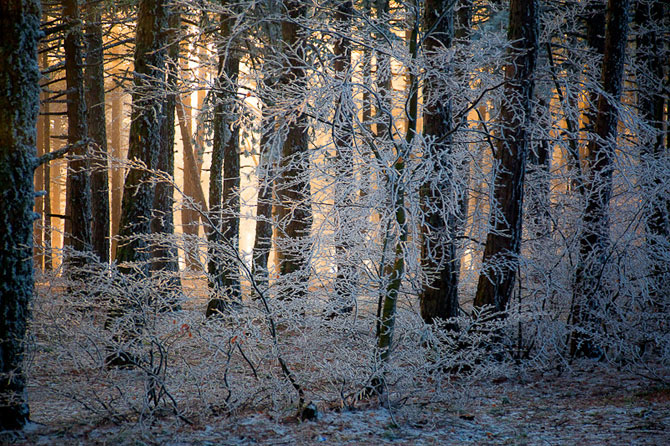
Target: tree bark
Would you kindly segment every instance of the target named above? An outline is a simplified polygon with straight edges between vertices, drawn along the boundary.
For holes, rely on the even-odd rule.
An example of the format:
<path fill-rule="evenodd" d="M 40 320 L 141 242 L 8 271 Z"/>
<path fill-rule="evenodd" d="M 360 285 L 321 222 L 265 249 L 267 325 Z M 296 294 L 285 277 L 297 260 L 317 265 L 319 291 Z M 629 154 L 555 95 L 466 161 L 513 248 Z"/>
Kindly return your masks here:
<path fill-rule="evenodd" d="M 222 45 L 219 55 L 219 77 L 216 94 L 216 104 L 214 110 L 214 128 L 209 197 L 210 209 L 210 222 L 216 228 L 208 227 L 209 254 L 208 269 L 210 285 L 215 291 L 215 297 L 210 300 L 206 312 L 207 316 L 229 310 L 230 302 L 241 299 L 238 262 L 236 257 L 239 250 L 239 226 L 240 204 L 239 191 L 240 179 L 239 135 L 236 113 L 236 95 L 238 87 L 237 81 L 239 72 L 240 57 L 234 43 L 229 45 L 230 51 L 225 51 L 226 46 Z M 220 16 L 220 35 L 224 42 L 231 37 L 231 18 L 225 13 Z M 231 249 L 234 253 L 225 253 Z"/>
<path fill-rule="evenodd" d="M 128 160 L 143 162 L 148 169 L 130 168 L 126 178 L 123 195 L 119 235 L 122 240 L 117 249 L 116 259 L 119 264 L 126 262 L 137 262 L 136 270 L 146 277 L 149 277 L 151 250 L 146 238 L 151 232 L 151 217 L 154 199 L 154 187 L 151 182 L 152 174 L 147 170 L 155 168 L 161 148 L 161 132 L 163 117 L 162 109 L 165 99 L 165 84 L 168 13 L 164 0 L 140 0 L 138 11 L 134 65 L 134 84 L 132 114 L 129 142 Z M 128 266 L 118 268 L 121 272 L 129 273 L 133 270 Z"/>
<path fill-rule="evenodd" d="M 308 128 L 307 115 L 299 110 L 295 110 L 296 114 L 288 125 L 288 132 L 282 148 L 280 164 L 280 176 L 276 189 L 279 200 L 277 230 L 277 255 L 279 262 L 280 275 L 291 276 L 290 280 L 295 286 L 292 291 L 293 297 L 303 297 L 307 290 L 307 282 L 309 278 L 308 261 L 311 250 L 310 236 L 312 221 L 308 142 Z M 280 82 L 283 87 L 300 94 L 306 87 L 306 80 L 303 68 L 304 46 L 299 35 L 300 28 L 296 22 L 305 16 L 308 7 L 301 0 L 284 0 L 284 6 L 288 14 L 288 19 L 282 21 L 281 32 L 287 54 L 284 69 Z"/>
<path fill-rule="evenodd" d="M 338 224 L 335 230 L 337 274 L 334 285 L 337 301 L 337 313 L 352 312 L 355 303 L 358 284 L 356 259 L 350 251 L 363 241 L 357 235 L 358 229 L 353 223 L 356 219 L 354 204 L 356 198 L 354 164 L 353 92 L 351 85 L 351 63 L 352 55 L 351 44 L 348 39 L 341 37 L 334 42 L 334 66 L 336 87 L 340 93 L 336 106 L 332 136 L 336 153 L 336 162 L 335 199 L 334 206 Z M 354 11 L 352 1 L 347 0 L 339 4 L 335 13 L 335 23 L 339 32 L 346 35 Z"/>
<path fill-rule="evenodd" d="M 10 0 L 0 2 L 0 81 L 4 92 L 0 97 L 0 227 L 0 430 L 22 429 L 29 419 L 29 410 L 25 388 L 26 378 L 23 370 L 24 342 L 33 291 L 32 235 L 34 216 L 33 208 L 34 202 L 33 173 L 36 159 L 36 127 L 39 110 L 39 86 L 40 72 L 37 59 L 38 41 L 40 37 L 40 2 L 27 0 Z"/>
<path fill-rule="evenodd" d="M 73 251 L 66 253 L 68 270 L 76 277 L 80 277 L 82 271 L 75 271 L 87 262 L 85 253 L 92 251 L 90 163 L 87 158 L 89 153 L 87 117 L 84 93 L 84 84 L 82 54 L 82 36 L 78 0 L 63 0 L 63 13 L 64 21 L 70 25 L 64 40 L 67 98 L 68 136 L 67 140 L 68 144 L 78 146 L 70 153 L 66 189 L 66 216 L 66 234 L 65 245 Z"/>
<path fill-rule="evenodd" d="M 118 242 L 119 229 L 123 191 L 123 185 L 124 169 L 118 165 L 111 168 L 111 234 L 112 238 L 111 247 L 111 260 L 115 260 Z M 121 129 L 123 118 L 122 102 L 123 94 L 119 86 L 112 93 L 112 111 L 111 116 L 112 120 L 111 124 L 112 132 L 111 138 L 113 163 L 119 163 L 123 157 L 121 143 Z"/>
<path fill-rule="evenodd" d="M 622 81 L 628 25 L 629 0 L 609 0 L 608 7 L 604 56 L 602 67 L 601 81 L 604 93 L 598 93 L 594 135 L 589 141 L 586 158 L 587 168 L 585 191 L 586 206 L 583 214 L 582 231 L 579 242 L 579 257 L 575 275 L 574 289 L 578 294 L 575 299 L 572 315 L 574 325 L 588 331 L 588 325 L 597 322 L 595 312 L 601 305 L 601 299 L 607 299 L 607 293 L 613 291 L 604 285 L 602 275 L 610 250 L 609 227 L 609 204 L 612 193 L 613 156 L 616 146 L 618 115 L 618 105 L 622 91 Z M 572 355 L 599 356 L 601 351 L 591 337 L 576 331 L 571 338 L 570 349 Z"/>
<path fill-rule="evenodd" d="M 662 22 L 668 6 L 657 0 L 637 0 L 634 20 L 638 26 L 638 32 L 636 44 L 636 59 L 638 70 L 636 74 L 638 108 L 643 121 L 654 130 L 638 136 L 642 147 L 641 161 L 646 170 L 642 173 L 643 192 L 648 203 L 645 208 L 646 230 L 646 237 L 651 259 L 651 298 L 657 309 L 662 309 L 663 297 L 670 294 L 670 267 L 663 258 L 663 251 L 668 249 L 668 239 L 670 228 L 670 217 L 664 196 L 667 189 L 664 179 L 667 175 L 663 175 L 659 164 L 663 162 L 667 155 L 664 145 L 664 95 L 663 91 L 664 61 L 662 57 L 664 45 Z"/>
<path fill-rule="evenodd" d="M 421 316 L 426 323 L 432 323 L 436 318 L 445 319 L 456 317 L 459 311 L 458 290 L 460 271 L 460 261 L 457 255 L 457 229 L 461 216 L 453 211 L 457 206 L 450 206 L 447 200 L 454 195 L 452 186 L 456 171 L 453 156 L 451 132 L 453 128 L 451 98 L 438 96 L 441 82 L 434 72 L 429 71 L 424 82 L 424 134 L 428 143 L 425 156 L 426 161 L 433 164 L 434 176 L 421 189 L 421 196 L 425 212 L 422 228 L 421 264 L 424 271 L 428 276 L 428 280 L 419 294 Z M 424 49 L 428 64 L 437 57 L 436 50 L 451 47 L 454 36 L 454 3 L 450 0 L 426 0 L 423 20 L 425 29 L 431 31 L 424 39 Z M 443 176 L 444 181 L 436 181 Z"/>
<path fill-rule="evenodd" d="M 85 84 L 87 111 L 88 135 L 94 148 L 94 161 L 90 175 L 92 221 L 91 226 L 93 251 L 101 262 L 105 263 L 109 262 L 110 254 L 110 246 L 109 242 L 110 232 L 109 189 L 108 180 L 107 141 L 106 126 L 103 45 L 100 5 L 98 0 L 88 0 L 86 7 L 85 37 L 87 49 L 86 55 Z"/>
<path fill-rule="evenodd" d="M 156 182 L 155 188 L 153 216 L 151 230 L 153 234 L 163 234 L 164 238 L 159 239 L 153 250 L 153 260 L 152 269 L 159 280 L 162 292 L 172 308 L 176 307 L 175 297 L 181 293 L 181 282 L 179 276 L 178 251 L 171 236 L 174 236 L 173 184 L 167 181 Z M 177 96 L 178 63 L 179 51 L 178 34 L 181 23 L 181 14 L 174 6 L 170 8 L 168 22 L 169 28 L 167 32 L 169 36 L 167 71 L 167 87 L 168 91 L 163 106 L 164 118 L 161 123 L 160 136 L 161 147 L 157 159 L 156 169 L 165 173 L 170 179 L 174 177 L 175 111 Z"/>
<path fill-rule="evenodd" d="M 485 246 L 480 277 L 474 302 L 475 307 L 489 306 L 503 317 L 513 290 L 521 242 L 524 180 L 529 142 L 529 133 L 527 128 L 531 118 L 535 68 L 537 56 L 539 15 L 536 0 L 512 0 L 510 5 L 508 37 L 511 46 L 508 51 L 509 61 L 505 68 L 505 85 L 500 114 L 501 136 L 497 143 L 494 160 L 495 173 L 493 197 L 489 222 L 490 227 Z"/>

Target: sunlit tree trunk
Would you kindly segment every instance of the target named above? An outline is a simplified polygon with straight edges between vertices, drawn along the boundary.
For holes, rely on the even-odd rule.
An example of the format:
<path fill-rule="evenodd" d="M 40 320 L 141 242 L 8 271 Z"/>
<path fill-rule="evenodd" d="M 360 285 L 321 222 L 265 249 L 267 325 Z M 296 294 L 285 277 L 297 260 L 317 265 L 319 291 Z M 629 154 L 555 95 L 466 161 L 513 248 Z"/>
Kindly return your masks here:
<path fill-rule="evenodd" d="M 66 73 L 68 132 L 67 139 L 68 144 L 73 146 L 68 165 L 66 215 L 66 234 L 65 245 L 75 252 L 66 253 L 67 257 L 68 268 L 75 269 L 82 266 L 86 261 L 85 255 L 80 253 L 90 252 L 92 248 L 91 217 L 91 209 L 90 164 L 86 158 L 89 154 L 88 145 L 88 132 L 86 107 L 84 93 L 84 84 L 82 54 L 82 36 L 78 0 L 63 0 L 63 20 L 71 25 L 65 35 L 64 44 Z"/>
<path fill-rule="evenodd" d="M 118 242 L 117 237 L 119 233 L 119 228 L 123 190 L 123 168 L 117 165 L 111 168 L 111 234 L 113 238 L 111 244 L 111 260 L 115 260 Z M 118 164 L 123 157 L 121 143 L 121 129 L 123 118 L 122 101 L 123 93 L 118 86 L 112 93 L 111 116 L 112 121 L 111 124 L 111 140 L 112 150 L 111 155 L 114 160 L 114 164 Z"/>
<path fill-rule="evenodd" d="M 210 188 L 209 193 L 210 221 L 215 227 L 208 227 L 209 254 L 208 269 L 210 286 L 219 294 L 209 302 L 206 315 L 210 315 L 228 310 L 229 302 L 240 299 L 239 266 L 236 259 L 239 248 L 239 226 L 240 204 L 239 191 L 240 181 L 239 128 L 237 123 L 235 98 L 238 88 L 237 81 L 239 72 L 240 56 L 233 42 L 228 52 L 222 43 L 219 54 L 219 77 L 216 93 L 216 104 L 214 108 L 212 163 L 210 170 Z M 230 39 L 232 20 L 225 12 L 220 18 L 220 35 L 223 40 Z"/>
<path fill-rule="evenodd" d="M 40 36 L 40 5 L 38 1 L 20 0 L 0 1 L 0 83 L 3 93 L 0 97 L 0 189 L 2 196 L 0 200 L 0 431 L 23 428 L 29 418 L 29 409 L 25 387 L 26 379 L 23 368 L 24 356 L 24 340 L 33 292 L 32 236 L 34 216 L 33 210 L 34 202 L 33 172 L 36 165 L 36 127 L 39 109 L 39 85 L 40 73 L 37 60 L 37 49 Z"/>
<path fill-rule="evenodd" d="M 88 136 L 91 141 L 95 160 L 92 164 L 90 176 L 92 220 L 91 225 L 93 251 L 101 262 L 108 262 L 110 254 L 109 234 L 109 198 L 105 98 L 102 28 L 100 6 L 98 0 L 87 0 L 86 11 L 85 37 L 86 43 L 86 64 L 84 75 L 87 110 Z"/>
<path fill-rule="evenodd" d="M 612 289 L 603 282 L 603 275 L 610 249 L 610 239 L 609 235 L 610 223 L 609 204 L 612 193 L 612 184 L 613 158 L 616 147 L 618 115 L 618 104 L 622 91 L 622 81 L 628 26 L 628 16 L 629 0 L 609 0 L 608 7 L 604 54 L 601 79 L 603 92 L 598 95 L 594 134 L 588 143 L 586 159 L 587 165 L 585 192 L 586 205 L 583 216 L 581 236 L 579 242 L 579 258 L 575 274 L 574 290 L 579 293 L 575 299 L 572 316 L 575 325 L 584 329 L 596 320 L 595 312 Z M 590 336 L 575 331 L 571 339 L 570 351 L 572 355 L 599 356 L 600 350 Z"/>
<path fill-rule="evenodd" d="M 501 136 L 496 145 L 494 160 L 495 178 L 489 223 L 490 227 L 486 242 L 474 305 L 478 307 L 489 306 L 501 315 L 505 312 L 514 287 L 522 234 L 522 216 L 524 181 L 529 143 L 529 133 L 527 128 L 531 118 L 535 68 L 537 55 L 539 14 L 536 0 L 512 0 L 510 4 L 508 38 L 511 46 L 508 51 L 508 61 L 505 67 L 505 85 L 500 113 Z"/>

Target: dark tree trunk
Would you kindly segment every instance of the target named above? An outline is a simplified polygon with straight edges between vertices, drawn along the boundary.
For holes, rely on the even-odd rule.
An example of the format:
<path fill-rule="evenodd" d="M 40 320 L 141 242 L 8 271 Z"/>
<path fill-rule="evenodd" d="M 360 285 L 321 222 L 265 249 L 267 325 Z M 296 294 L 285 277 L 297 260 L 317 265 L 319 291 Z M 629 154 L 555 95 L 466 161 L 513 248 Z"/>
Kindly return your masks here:
<path fill-rule="evenodd" d="M 281 276 L 291 275 L 291 282 L 295 285 L 293 297 L 302 297 L 306 292 L 306 284 L 309 278 L 308 261 L 311 250 L 310 234 L 312 221 L 308 142 L 309 143 L 307 115 L 297 110 L 297 114 L 288 126 L 288 133 L 282 148 L 280 164 L 280 177 L 277 186 L 277 194 L 280 202 L 278 206 L 278 221 L 277 254 Z M 299 0 L 287 0 L 283 3 L 290 19 L 282 21 L 281 32 L 286 52 L 286 62 L 280 82 L 283 88 L 289 88 L 293 91 L 300 92 L 306 89 L 306 78 L 302 68 L 305 44 L 299 36 L 301 28 L 294 22 L 304 17 L 307 9 L 305 3 Z"/>
<path fill-rule="evenodd" d="M 216 228 L 208 228 L 209 254 L 208 269 L 210 285 L 216 292 L 216 297 L 209 301 L 206 316 L 229 310 L 229 302 L 241 299 L 237 254 L 239 250 L 239 226 L 240 204 L 239 192 L 240 180 L 239 135 L 236 113 L 236 94 L 238 87 L 237 80 L 239 72 L 240 56 L 233 43 L 229 52 L 223 44 L 219 54 L 219 77 L 214 114 L 214 128 L 209 198 L 210 208 L 210 221 Z M 231 34 L 231 19 L 226 13 L 220 16 L 220 33 L 223 40 L 229 39 Z"/>
<path fill-rule="evenodd" d="M 86 17 L 85 34 L 87 49 L 86 55 L 85 84 L 87 111 L 88 136 L 93 146 L 93 153 L 95 160 L 92 165 L 90 176 L 92 221 L 91 226 L 93 251 L 101 262 L 108 263 L 110 258 L 109 229 L 109 198 L 105 98 L 103 46 L 100 5 L 98 0 L 88 0 L 86 7 Z"/>
<path fill-rule="evenodd" d="M 508 40 L 512 45 L 508 51 L 509 60 L 505 68 L 505 89 L 500 113 L 501 137 L 497 142 L 494 162 L 496 166 L 489 232 L 487 236 L 480 275 L 474 303 L 476 307 L 490 306 L 502 316 L 505 312 L 514 287 L 522 234 L 522 215 L 524 180 L 529 142 L 528 124 L 531 118 L 538 39 L 538 10 L 536 0 L 511 0 L 508 33 Z"/>
<path fill-rule="evenodd" d="M 622 91 L 622 81 L 628 25 L 629 0 L 609 0 L 608 7 L 604 55 L 601 79 L 604 94 L 598 94 L 594 134 L 587 147 L 587 168 L 585 190 L 586 207 L 583 214 L 582 231 L 579 242 L 579 258 L 575 274 L 574 291 L 580 294 L 575 297 L 572 315 L 574 325 L 587 329 L 591 323 L 596 322 L 594 313 L 609 290 L 604 285 L 602 275 L 610 249 L 609 228 L 609 204 L 612 192 L 613 157 L 616 146 L 618 115 L 618 105 Z M 573 333 L 570 346 L 571 354 L 593 357 L 600 354 L 599 348 L 589 336 L 581 333 Z"/>
<path fill-rule="evenodd" d="M 68 164 L 66 215 L 66 246 L 74 251 L 67 254 L 68 268 L 77 268 L 83 266 L 86 262 L 85 252 L 91 252 L 92 247 L 91 220 L 91 209 L 90 162 L 85 158 L 89 155 L 86 105 L 84 101 L 84 85 L 82 55 L 82 36 L 78 0 L 63 0 L 63 20 L 70 26 L 64 40 L 67 98 L 68 135 L 67 143 L 77 147 L 69 153 L 71 157 Z M 81 276 L 78 272 L 75 276 Z"/>
<path fill-rule="evenodd" d="M 173 240 L 170 236 L 174 235 L 173 190 L 173 184 L 167 181 L 156 182 L 155 188 L 153 217 L 150 231 L 154 234 L 163 234 L 164 238 L 159 240 L 153 249 L 153 258 L 152 269 L 157 275 L 166 298 L 171 300 L 180 292 L 181 286 L 178 274 L 179 270 L 177 249 Z M 171 9 L 168 20 L 169 28 L 169 40 L 167 70 L 167 93 L 163 107 L 164 118 L 161 123 L 160 136 L 160 151 L 158 155 L 156 169 L 165 173 L 170 179 L 174 177 L 175 112 L 177 93 L 178 63 L 179 52 L 178 33 L 181 22 L 181 17 L 178 11 Z M 174 302 L 168 302 L 173 306 Z"/>
<path fill-rule="evenodd" d="M 664 67 L 663 52 L 665 43 L 662 38 L 664 13 L 667 14 L 667 6 L 656 0 L 637 0 L 635 18 L 638 28 L 636 59 L 638 70 L 636 77 L 638 93 L 638 106 L 641 117 L 654 131 L 647 135 L 640 135 L 642 165 L 646 168 L 642 179 L 644 196 L 649 203 L 646 207 L 646 236 L 651 258 L 651 297 L 657 309 L 661 309 L 664 296 L 670 295 L 670 266 L 663 259 L 663 251 L 668 249 L 668 233 L 670 229 L 670 218 L 664 193 L 663 177 L 660 171 L 660 165 L 667 155 L 664 146 L 664 95 L 663 91 Z"/>
<path fill-rule="evenodd" d="M 356 193 L 355 187 L 353 140 L 354 133 L 353 124 L 353 94 L 351 84 L 351 45 L 348 39 L 341 37 L 334 42 L 334 66 L 337 89 L 340 93 L 336 108 L 332 135 L 336 151 L 335 210 L 338 223 L 335 232 L 337 271 L 334 287 L 337 297 L 337 312 L 350 312 L 354 308 L 358 283 L 356 261 L 350 250 L 363 241 L 357 237 L 358 229 L 352 224 L 356 219 L 354 204 Z M 353 12 L 353 2 L 346 0 L 339 5 L 335 13 L 335 23 L 340 33 L 346 36 Z"/>
<path fill-rule="evenodd" d="M 457 255 L 456 241 L 458 221 L 461 217 L 451 210 L 445 198 L 453 196 L 453 184 L 456 167 L 454 164 L 451 131 L 453 127 L 452 122 L 451 98 L 439 97 L 440 81 L 437 76 L 429 73 L 426 77 L 423 89 L 425 99 L 424 118 L 424 134 L 428 143 L 426 150 L 426 160 L 433 164 L 434 175 L 432 179 L 421 187 L 421 196 L 425 211 L 424 222 L 422 226 L 422 246 L 421 259 L 422 267 L 428 276 L 428 281 L 419 295 L 421 316 L 428 323 L 432 323 L 435 318 L 446 319 L 456 317 L 459 311 L 458 288 L 460 269 L 460 261 Z M 454 34 L 454 3 L 449 0 L 427 0 L 424 13 L 424 28 L 431 31 L 424 40 L 424 49 L 429 65 L 435 58 L 437 49 L 451 47 Z M 446 178 L 439 183 L 435 178 Z"/>
<path fill-rule="evenodd" d="M 128 160 L 144 162 L 148 169 L 155 169 L 162 145 L 161 134 L 165 96 L 165 82 L 168 15 L 168 9 L 163 0 L 139 0 L 136 39 L 132 117 L 129 140 Z M 144 169 L 130 168 L 125 183 L 122 204 L 119 235 L 122 240 L 117 249 L 116 259 L 119 264 L 126 262 L 138 262 L 138 269 L 148 278 L 150 268 L 151 250 L 146 238 L 151 232 L 151 217 L 154 199 L 154 187 L 151 182 L 152 174 Z M 120 268 L 121 272 L 130 273 L 131 268 Z"/>
<path fill-rule="evenodd" d="M 261 136 L 258 175 L 258 193 L 256 213 L 256 228 L 252 259 L 252 274 L 262 292 L 269 287 L 269 278 L 268 263 L 272 242 L 273 227 L 272 222 L 272 199 L 273 191 L 274 161 L 271 156 L 270 133 L 274 130 L 273 119 L 270 123 L 264 124 Z"/>
<path fill-rule="evenodd" d="M 33 211 L 34 201 L 33 175 L 36 159 L 36 127 L 39 109 L 39 85 L 40 73 L 37 60 L 37 48 L 40 35 L 40 4 L 36 1 L 7 0 L 0 3 L 0 83 L 4 92 L 0 97 L 0 215 L 0 430 L 21 429 L 29 420 L 29 410 L 25 389 L 25 375 L 23 369 L 24 342 L 33 290 L 32 236 L 34 215 Z"/>

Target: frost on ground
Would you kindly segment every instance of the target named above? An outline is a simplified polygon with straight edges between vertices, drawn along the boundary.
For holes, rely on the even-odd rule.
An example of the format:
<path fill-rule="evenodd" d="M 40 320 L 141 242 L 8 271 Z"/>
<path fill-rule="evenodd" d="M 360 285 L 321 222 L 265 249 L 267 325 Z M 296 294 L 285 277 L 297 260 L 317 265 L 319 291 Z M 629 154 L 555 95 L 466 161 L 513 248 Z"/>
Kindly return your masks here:
<path fill-rule="evenodd" d="M 574 364 L 570 371 L 538 373 L 522 376 L 493 378 L 493 382 L 476 382 L 463 389 L 455 385 L 453 403 L 434 403 L 411 398 L 401 402 L 391 402 L 391 410 L 375 399 L 359 401 L 356 407 L 346 409 L 318 404 L 320 415 L 317 421 L 301 422 L 289 415 L 282 417 L 248 411 L 230 416 L 201 415 L 191 419 L 191 426 L 168 415 L 158 417 L 149 425 L 138 423 L 115 424 L 74 409 L 72 405 L 50 399 L 45 389 L 33 386 L 30 391 L 34 425 L 22 436 L 9 442 L 21 445 L 163 445 L 170 446 L 193 445 L 245 445 L 249 444 L 286 445 L 333 444 L 354 445 L 400 444 L 423 445 L 665 445 L 670 444 L 670 388 L 654 384 L 647 379 L 631 372 L 626 373 L 596 362 L 584 360 Z M 664 370 L 664 378 L 670 378 L 670 370 Z"/>
<path fill-rule="evenodd" d="M 98 293 L 64 293 L 56 282 L 42 287 L 35 301 L 27 365 L 32 425 L 20 435 L 0 437 L 0 444 L 37 445 L 283 445 L 333 444 L 354 445 L 400 444 L 423 445 L 510 444 L 549 445 L 670 445 L 670 370 L 666 363 L 639 356 L 637 362 L 577 360 L 571 362 L 555 353 L 513 361 L 509 345 L 494 343 L 504 326 L 487 330 L 473 318 L 460 320 L 457 338 L 437 327 L 426 327 L 408 302 L 400 302 L 392 360 L 382 367 L 374 358 L 374 305 L 362 303 L 355 312 L 341 317 L 327 318 L 329 299 L 302 301 L 271 301 L 270 315 L 251 299 L 223 319 L 204 319 L 205 285 L 184 281 L 185 301 L 180 311 L 165 311 L 150 284 L 124 284 L 111 276 L 100 276 L 96 287 L 104 290 L 107 301 L 101 301 Z M 543 352 L 564 348 L 565 330 L 554 325 L 550 329 L 520 311 L 513 327 L 532 327 Z M 315 421 L 297 420 L 298 394 L 278 365 L 280 355 L 305 397 L 317 406 L 319 415 Z M 104 359 L 117 348 L 141 359 L 131 368 L 109 368 Z M 123 306 L 128 315 L 111 320 L 105 302 L 117 302 L 127 295 L 135 296 Z M 383 370 L 386 387 L 383 396 L 360 393 Z M 273 341 L 267 322 L 270 316 L 276 323 L 277 336 Z M 490 359 L 505 350 L 507 359 Z"/>

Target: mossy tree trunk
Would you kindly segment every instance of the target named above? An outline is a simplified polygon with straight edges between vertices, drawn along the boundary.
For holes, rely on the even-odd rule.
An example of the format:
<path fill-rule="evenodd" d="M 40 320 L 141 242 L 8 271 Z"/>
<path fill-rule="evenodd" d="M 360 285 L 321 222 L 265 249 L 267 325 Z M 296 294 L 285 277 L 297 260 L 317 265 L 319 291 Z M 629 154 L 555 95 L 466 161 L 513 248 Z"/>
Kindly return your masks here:
<path fill-rule="evenodd" d="M 26 379 L 23 369 L 24 342 L 33 290 L 32 232 L 35 215 L 33 211 L 34 201 L 33 173 L 36 166 L 36 127 L 39 109 L 39 84 L 40 73 L 37 61 L 37 48 L 40 35 L 40 2 L 28 0 L 7 0 L 0 3 L 0 83 L 4 91 L 0 98 L 0 430 L 21 429 L 29 420 L 29 410 L 25 389 Z"/>

